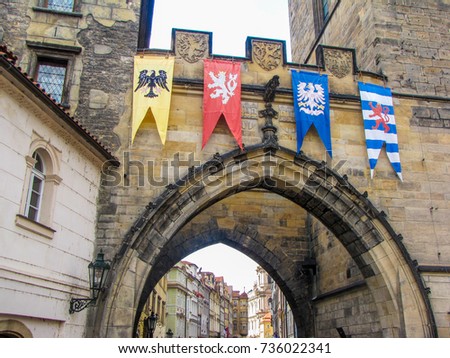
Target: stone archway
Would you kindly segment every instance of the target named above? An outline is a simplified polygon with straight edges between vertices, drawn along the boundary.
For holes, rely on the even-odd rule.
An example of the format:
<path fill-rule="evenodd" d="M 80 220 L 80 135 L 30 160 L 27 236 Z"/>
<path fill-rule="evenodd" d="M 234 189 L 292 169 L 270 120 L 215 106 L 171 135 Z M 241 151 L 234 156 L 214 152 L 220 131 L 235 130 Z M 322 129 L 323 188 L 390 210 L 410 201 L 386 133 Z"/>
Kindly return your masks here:
<path fill-rule="evenodd" d="M 320 221 L 334 234 L 356 263 L 364 278 L 376 304 L 383 336 L 388 337 L 412 336 L 417 337 L 436 337 L 434 321 L 426 293 L 414 265 L 401 241 L 401 237 L 395 233 L 383 214 L 372 205 L 365 194 L 360 193 L 343 177 L 329 168 L 324 162 L 318 162 L 268 142 L 250 147 L 243 152 L 236 150 L 223 155 L 217 155 L 200 167 L 192 169 L 184 179 L 168 186 L 163 194 L 154 202 L 149 205 L 127 234 L 114 261 L 109 291 L 97 308 L 94 335 L 108 337 L 132 337 L 133 325 L 143 294 L 151 286 L 152 277 L 159 276 L 152 271 L 165 269 L 157 266 L 159 255 L 163 255 L 169 244 L 184 225 L 205 209 L 222 199 L 252 188 L 259 187 L 278 194 L 305 209 Z M 405 317 L 408 321 L 407 327 L 403 329 Z"/>
<path fill-rule="evenodd" d="M 310 276 L 309 271 L 311 260 L 303 256 L 295 260 L 289 260 L 277 250 L 273 251 L 268 248 L 276 240 L 263 233 L 259 233 L 251 228 L 244 225 L 237 225 L 232 229 L 219 228 L 212 218 L 206 225 L 185 228 L 171 239 L 160 252 L 151 271 L 144 285 L 137 308 L 135 324 L 139 321 L 141 311 L 149 295 L 161 277 L 175 264 L 191 253 L 210 245 L 221 243 L 233 248 L 254 260 L 266 271 L 282 290 L 293 311 L 302 335 L 313 336 L 312 325 L 302 325 L 301 322 L 312 321 L 312 309 L 309 297 Z"/>

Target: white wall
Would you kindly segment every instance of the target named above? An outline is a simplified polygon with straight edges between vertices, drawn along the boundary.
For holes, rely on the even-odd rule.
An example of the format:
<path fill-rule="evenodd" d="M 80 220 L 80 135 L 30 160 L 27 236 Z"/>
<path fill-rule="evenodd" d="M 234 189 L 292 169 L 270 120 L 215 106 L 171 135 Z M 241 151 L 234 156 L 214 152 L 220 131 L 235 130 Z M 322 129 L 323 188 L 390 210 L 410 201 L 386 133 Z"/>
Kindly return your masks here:
<path fill-rule="evenodd" d="M 80 337 L 84 335 L 86 311 L 69 315 L 69 302 L 71 297 L 85 297 L 90 296 L 87 265 L 93 260 L 96 218 L 96 205 L 100 179 L 100 161 L 92 158 L 87 151 L 29 99 L 0 77 L 0 269 L 0 319 L 15 319 L 26 325 L 35 337 Z M 23 194 L 26 171 L 26 156 L 31 155 L 30 150 L 32 138 L 40 137 L 59 152 L 59 176 L 63 179 L 56 187 L 52 221 L 49 226 L 56 231 L 51 239 L 20 227 L 16 225 L 17 214 L 21 214 L 21 201 L 26 200 Z"/>

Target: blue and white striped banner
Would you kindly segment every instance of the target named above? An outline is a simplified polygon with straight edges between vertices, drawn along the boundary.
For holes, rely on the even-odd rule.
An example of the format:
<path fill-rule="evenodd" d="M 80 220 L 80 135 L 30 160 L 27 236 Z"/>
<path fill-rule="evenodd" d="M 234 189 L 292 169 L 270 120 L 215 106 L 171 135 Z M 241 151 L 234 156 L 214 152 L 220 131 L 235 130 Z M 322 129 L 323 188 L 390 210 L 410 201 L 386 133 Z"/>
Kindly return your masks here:
<path fill-rule="evenodd" d="M 358 82 L 360 94 L 366 141 L 368 155 L 372 179 L 374 171 L 382 147 L 386 142 L 386 153 L 391 164 L 400 179 L 403 180 L 402 176 L 397 135 L 397 131 L 392 98 L 391 89 L 372 84 L 366 84 Z"/>

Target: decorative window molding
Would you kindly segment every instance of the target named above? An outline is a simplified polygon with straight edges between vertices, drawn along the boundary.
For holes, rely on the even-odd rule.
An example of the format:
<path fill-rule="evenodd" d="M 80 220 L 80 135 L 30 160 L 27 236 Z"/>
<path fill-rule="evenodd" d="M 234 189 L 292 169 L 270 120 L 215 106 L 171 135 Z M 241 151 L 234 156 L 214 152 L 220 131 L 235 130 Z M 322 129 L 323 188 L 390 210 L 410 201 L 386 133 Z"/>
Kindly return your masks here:
<path fill-rule="evenodd" d="M 37 81 L 48 94 L 59 103 L 62 103 L 63 94 L 64 90 L 64 86 L 66 82 L 67 64 L 67 60 L 57 60 L 49 58 L 45 58 L 39 57 L 37 63 L 36 73 L 35 77 Z"/>
<path fill-rule="evenodd" d="M 17 226 L 22 228 L 40 235 L 49 239 L 53 239 L 53 235 L 57 231 L 47 226 L 35 221 L 31 220 L 28 217 L 18 214 L 17 213 L 15 222 Z"/>
<path fill-rule="evenodd" d="M 61 152 L 33 131 L 34 139 L 30 145 L 29 154 L 25 157 L 26 163 L 26 174 L 24 182 L 20 212 L 16 217 L 16 225 L 48 238 L 52 238 L 55 231 L 51 227 L 53 223 L 53 213 L 57 187 L 62 180 L 59 175 L 60 165 L 59 166 Z"/>
<path fill-rule="evenodd" d="M 69 108 L 69 93 L 75 58 L 77 54 L 81 53 L 81 48 L 76 46 L 68 46 L 53 44 L 43 44 L 43 43 L 27 41 L 27 45 L 32 51 L 32 56 L 28 73 L 32 74 L 33 76 L 52 97 L 64 107 Z"/>
<path fill-rule="evenodd" d="M 33 337 L 32 333 L 25 324 L 19 321 L 12 319 L 4 319 L 0 321 L 0 337 L 17 338 L 31 338 Z"/>

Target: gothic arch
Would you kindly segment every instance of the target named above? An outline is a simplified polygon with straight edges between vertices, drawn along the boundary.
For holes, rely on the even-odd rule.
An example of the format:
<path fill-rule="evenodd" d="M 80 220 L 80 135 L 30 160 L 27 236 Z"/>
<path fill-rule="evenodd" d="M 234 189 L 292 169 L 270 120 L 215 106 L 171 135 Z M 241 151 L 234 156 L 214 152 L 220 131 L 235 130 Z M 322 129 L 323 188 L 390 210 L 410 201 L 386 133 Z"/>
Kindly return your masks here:
<path fill-rule="evenodd" d="M 111 278 L 109 291 L 98 307 L 94 335 L 110 337 L 132 336 L 133 320 L 136 316 L 142 295 L 151 285 L 152 270 L 157 269 L 158 259 L 167 249 L 170 242 L 185 224 L 208 207 L 224 198 L 255 187 L 263 188 L 278 194 L 302 207 L 323 223 L 344 246 L 359 268 L 375 301 L 384 337 L 397 337 L 406 336 L 429 337 L 436 336 L 434 320 L 426 292 L 414 265 L 401 241 L 401 236 L 396 234 L 383 213 L 378 211 L 368 199 L 366 193 L 361 194 L 343 177 L 331 169 L 323 162 L 316 161 L 270 142 L 249 147 L 243 152 L 235 150 L 223 155 L 216 155 L 200 167 L 191 169 L 186 177 L 173 184 L 168 185 L 163 194 L 154 202 L 149 204 L 125 237 L 121 247 L 113 262 L 114 274 Z M 409 320 L 407 328 L 403 328 L 405 319 Z M 239 249 L 246 250 L 245 244 Z M 259 261 L 264 265 L 264 259 Z"/>

